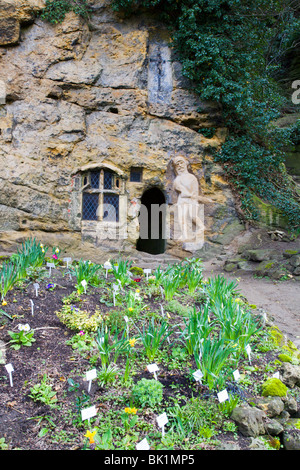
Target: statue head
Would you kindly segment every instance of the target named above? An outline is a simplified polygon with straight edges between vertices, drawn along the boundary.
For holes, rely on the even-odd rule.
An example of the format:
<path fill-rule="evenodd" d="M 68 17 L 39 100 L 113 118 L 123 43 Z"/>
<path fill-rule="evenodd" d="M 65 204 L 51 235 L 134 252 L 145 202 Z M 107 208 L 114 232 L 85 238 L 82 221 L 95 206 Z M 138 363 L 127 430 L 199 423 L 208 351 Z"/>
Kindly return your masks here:
<path fill-rule="evenodd" d="M 188 163 L 187 159 L 183 156 L 180 155 L 173 158 L 172 161 L 175 172 L 178 176 L 178 174 L 188 173 Z"/>

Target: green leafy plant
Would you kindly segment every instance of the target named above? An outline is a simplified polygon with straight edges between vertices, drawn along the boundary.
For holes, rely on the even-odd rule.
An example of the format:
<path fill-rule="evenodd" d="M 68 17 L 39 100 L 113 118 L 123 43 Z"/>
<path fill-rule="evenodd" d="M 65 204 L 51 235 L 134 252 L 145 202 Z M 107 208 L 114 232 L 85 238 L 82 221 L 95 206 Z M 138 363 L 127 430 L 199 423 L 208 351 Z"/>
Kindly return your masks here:
<path fill-rule="evenodd" d="M 185 404 L 181 406 L 177 403 L 172 407 L 168 408 L 168 414 L 171 426 L 173 426 L 177 433 L 183 436 L 188 436 L 192 433 L 197 432 L 203 437 L 210 437 L 215 434 L 217 429 L 222 425 L 223 418 L 218 406 L 212 399 L 204 400 L 199 397 L 193 397 L 190 399 L 186 399 Z M 209 429 L 210 431 L 209 436 L 206 431 Z"/>
<path fill-rule="evenodd" d="M 197 366 L 203 375 L 203 382 L 208 386 L 210 390 L 219 388 L 222 389 L 230 372 L 230 356 L 233 356 L 234 352 L 234 348 L 231 343 L 228 344 L 222 337 L 212 338 L 208 337 L 199 342 L 199 347 L 194 350 L 194 358 Z M 231 363 L 231 369 L 232 367 L 236 362 Z"/>
<path fill-rule="evenodd" d="M 113 274 L 115 278 L 119 283 L 122 288 L 131 281 L 130 274 L 130 268 L 132 264 L 132 261 L 119 259 L 116 264 L 112 263 L 112 274 Z"/>
<path fill-rule="evenodd" d="M 199 349 L 200 341 L 207 337 L 214 328 L 215 324 L 210 317 L 210 311 L 208 305 L 205 305 L 202 309 L 198 310 L 194 307 L 193 311 L 191 311 L 187 320 L 185 318 L 184 321 L 185 327 L 179 339 L 184 342 L 187 351 L 190 355 L 194 354 L 194 351 Z"/>
<path fill-rule="evenodd" d="M 97 379 L 100 386 L 100 387 L 104 387 L 106 385 L 114 383 L 116 379 L 117 374 L 118 376 L 119 368 L 115 365 L 117 364 L 110 364 L 106 365 L 102 365 L 101 369 L 98 371 L 97 375 Z"/>
<path fill-rule="evenodd" d="M 154 379 L 147 379 L 143 378 L 136 383 L 133 388 L 131 396 L 135 404 L 136 404 L 142 408 L 149 407 L 154 407 L 162 402 L 163 396 L 163 385 L 158 381 Z"/>
<path fill-rule="evenodd" d="M 95 264 L 90 261 L 85 261 L 80 259 L 77 264 L 70 266 L 69 270 L 69 274 L 75 277 L 77 281 L 76 287 L 78 294 L 82 294 L 85 290 L 83 284 L 82 286 L 82 281 L 86 281 L 87 285 L 89 284 L 96 274 L 103 266 Z"/>
<path fill-rule="evenodd" d="M 55 407 L 56 405 L 57 400 L 56 393 L 53 389 L 52 385 L 49 378 L 48 378 L 47 374 L 44 374 L 41 380 L 41 382 L 35 385 L 31 388 L 30 387 L 30 392 L 29 397 L 33 399 L 34 401 L 38 401 L 50 406 L 51 407 Z"/>
<path fill-rule="evenodd" d="M 120 337 L 118 330 L 112 336 L 111 330 L 106 326 L 102 324 L 97 330 L 96 341 L 98 349 L 100 356 L 101 363 L 103 367 L 107 367 L 111 362 L 116 363 L 118 358 L 122 354 L 126 354 L 130 346 L 127 337 L 126 327 L 123 331 Z"/>
<path fill-rule="evenodd" d="M 9 342 L 11 346 L 12 349 L 19 350 L 22 346 L 29 347 L 36 341 L 34 337 L 34 330 L 30 330 L 30 328 L 28 331 L 21 329 L 20 331 L 16 332 L 8 331 L 9 336 L 10 335 L 11 339 Z"/>
<path fill-rule="evenodd" d="M 102 323 L 102 318 L 101 311 L 97 310 L 92 314 L 89 312 L 73 305 L 66 303 L 61 310 L 56 312 L 56 314 L 60 321 L 64 324 L 69 328 L 73 330 L 88 332 L 95 332 L 99 327 Z"/>
<path fill-rule="evenodd" d="M 90 8 L 87 0 L 46 0 L 45 6 L 41 14 L 42 19 L 51 23 L 55 24 L 63 22 L 65 16 L 68 12 L 72 11 L 84 18 L 87 19 L 89 18 Z"/>
<path fill-rule="evenodd" d="M 172 330 L 166 321 L 162 320 L 160 323 L 156 324 L 154 318 L 151 318 L 149 321 L 148 326 L 143 325 L 142 332 L 137 326 L 136 328 L 139 333 L 139 337 L 145 349 L 146 355 L 150 361 L 154 360 L 159 350 L 166 340 L 171 336 Z"/>
<path fill-rule="evenodd" d="M 18 278 L 18 271 L 17 267 L 14 263 L 10 262 L 7 262 L 2 265 L 0 273 L 0 287 L 1 299 L 3 303 L 9 290 L 11 290 L 16 282 Z"/>

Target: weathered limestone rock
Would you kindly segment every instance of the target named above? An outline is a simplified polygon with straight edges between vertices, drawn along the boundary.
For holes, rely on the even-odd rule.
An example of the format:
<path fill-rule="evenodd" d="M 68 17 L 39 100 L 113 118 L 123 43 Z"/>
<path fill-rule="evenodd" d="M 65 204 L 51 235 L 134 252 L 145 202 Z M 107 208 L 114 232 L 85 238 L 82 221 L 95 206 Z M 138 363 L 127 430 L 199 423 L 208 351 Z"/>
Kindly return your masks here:
<path fill-rule="evenodd" d="M 269 418 L 272 418 L 280 415 L 284 409 L 284 404 L 283 400 L 279 397 L 259 397 L 255 402 L 257 407 L 264 411 Z"/>
<path fill-rule="evenodd" d="M 287 386 L 290 388 L 294 388 L 296 386 L 300 386 L 300 366 L 291 364 L 291 363 L 286 362 L 281 365 L 280 370 L 280 371 L 282 375 L 282 382 Z"/>
<path fill-rule="evenodd" d="M 237 425 L 240 432 L 245 436 L 257 437 L 257 436 L 265 434 L 265 425 L 264 423 L 266 416 L 265 412 L 255 407 L 237 406 L 233 411 L 231 415 L 231 419 L 235 421 Z"/>
<path fill-rule="evenodd" d="M 290 419 L 285 425 L 285 429 L 284 429 L 282 437 L 283 437 L 283 445 L 285 450 L 300 450 L 300 431 L 298 427 L 298 425 L 299 419 Z"/>
<path fill-rule="evenodd" d="M 169 44 L 169 33 L 151 19 L 142 17 L 123 19 L 113 12 L 108 2 L 95 1 L 90 28 L 79 16 L 69 12 L 62 24 L 52 25 L 38 19 L 35 14 L 44 4 L 43 0 L 6 0 L 0 15 L 0 57 L 1 79 L 5 85 L 6 100 L 0 107 L 0 212 L 1 250 L 14 250 L 19 242 L 33 235 L 45 243 L 61 243 L 61 247 L 96 260 L 111 252 L 135 253 L 136 244 L 140 234 L 139 211 L 132 211 L 132 206 L 140 207 L 143 195 L 148 188 L 156 188 L 160 190 L 170 211 L 177 202 L 177 194 L 173 186 L 176 175 L 171 160 L 177 155 L 184 155 L 189 165 L 189 171 L 198 180 L 199 196 L 207 198 L 204 204 L 205 227 L 203 253 L 214 252 L 232 241 L 236 235 L 244 230 L 235 210 L 234 198 L 221 167 L 213 162 L 210 150 L 219 148 L 226 136 L 219 106 L 214 103 L 204 103 L 190 90 L 188 81 L 183 77 L 181 64 Z M 95 170 L 102 172 L 112 172 L 115 180 L 111 195 L 118 197 L 119 222 L 113 226 L 103 221 L 104 187 L 98 187 L 99 204 L 96 220 L 86 220 L 83 215 L 84 186 L 91 199 L 94 190 L 84 184 Z M 199 244 L 190 245 L 167 238 L 165 251 L 183 257 L 190 253 L 200 253 Z M 131 170 L 135 168 L 142 171 L 141 181 L 131 181 Z M 215 128 L 215 134 L 209 139 L 200 133 L 203 128 Z"/>
<path fill-rule="evenodd" d="M 276 419 L 271 419 L 266 421 L 265 426 L 266 433 L 270 434 L 272 436 L 277 436 L 283 432 L 284 428 Z"/>

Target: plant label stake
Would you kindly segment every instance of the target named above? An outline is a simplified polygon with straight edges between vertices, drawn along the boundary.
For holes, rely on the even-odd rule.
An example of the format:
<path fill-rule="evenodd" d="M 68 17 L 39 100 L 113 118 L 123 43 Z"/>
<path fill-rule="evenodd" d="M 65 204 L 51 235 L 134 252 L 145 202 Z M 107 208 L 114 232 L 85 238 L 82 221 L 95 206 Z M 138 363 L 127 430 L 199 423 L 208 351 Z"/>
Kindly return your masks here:
<path fill-rule="evenodd" d="M 144 272 L 146 275 L 147 282 L 148 280 L 149 274 L 151 274 L 151 269 L 149 268 L 145 269 L 144 268 Z"/>
<path fill-rule="evenodd" d="M 31 311 L 33 317 L 34 314 L 34 304 L 32 300 L 30 298 L 31 307 Z"/>
<path fill-rule="evenodd" d="M 251 349 L 250 345 L 247 345 L 245 349 L 247 353 L 249 361 L 250 365 L 251 363 Z"/>
<path fill-rule="evenodd" d="M 69 265 L 69 264 L 72 260 L 73 259 L 69 257 L 67 258 L 63 258 L 63 261 L 66 262 L 67 266 L 68 269 Z"/>
<path fill-rule="evenodd" d="M 38 283 L 34 283 L 33 286 L 35 290 L 36 296 L 37 298 L 38 296 L 39 284 Z"/>
<path fill-rule="evenodd" d="M 168 422 L 168 418 L 165 412 L 158 416 L 156 420 L 158 425 L 162 430 L 162 436 L 163 438 L 165 434 L 165 430 L 164 428 L 165 426 Z"/>
<path fill-rule="evenodd" d="M 164 305 L 160 304 L 161 309 L 161 313 L 163 317 L 165 316 L 163 306 Z"/>
<path fill-rule="evenodd" d="M 95 416 L 96 416 L 97 412 L 95 405 L 92 406 L 88 408 L 84 408 L 86 409 L 81 410 L 82 421 L 86 420 L 87 418 L 89 425 L 90 423 L 90 419 Z"/>
<path fill-rule="evenodd" d="M 111 263 L 107 261 L 107 262 L 104 263 L 104 268 L 106 271 L 106 277 L 105 275 L 106 279 L 108 275 L 108 269 L 109 271 L 112 267 Z"/>
<path fill-rule="evenodd" d="M 86 372 L 86 380 L 89 381 L 88 390 L 88 392 L 90 392 L 92 380 L 97 378 L 97 371 L 96 369 L 92 369 L 92 370 Z"/>
<path fill-rule="evenodd" d="M 55 264 L 53 263 L 51 263 L 47 262 L 47 267 L 49 267 L 49 277 L 51 277 L 51 269 L 54 268 L 55 268 Z"/>
<path fill-rule="evenodd" d="M 81 284 L 84 288 L 85 293 L 86 295 L 86 291 L 87 281 L 86 280 L 82 280 L 81 283 Z"/>
<path fill-rule="evenodd" d="M 193 375 L 194 379 L 200 383 L 201 384 L 202 384 L 202 380 L 201 379 L 203 378 L 203 374 L 199 368 L 197 371 L 193 373 Z"/>
<path fill-rule="evenodd" d="M 148 442 L 146 438 L 143 439 L 143 440 L 139 442 L 136 446 L 136 450 L 150 450 L 150 447 Z"/>
<path fill-rule="evenodd" d="M 164 297 L 164 291 L 161 285 L 160 287 L 159 285 L 162 297 L 163 299 Z"/>
<path fill-rule="evenodd" d="M 11 363 L 7 364 L 6 363 L 5 367 L 8 373 L 11 387 L 13 387 L 13 384 L 12 373 L 14 370 L 14 369 Z"/>
<path fill-rule="evenodd" d="M 235 381 L 238 381 L 240 379 L 240 375 L 239 370 L 235 370 L 233 373 L 233 374 Z"/>
<path fill-rule="evenodd" d="M 113 303 L 115 307 L 115 298 L 116 294 L 119 290 L 119 286 L 117 284 L 113 284 Z"/>
<path fill-rule="evenodd" d="M 124 319 L 126 323 L 127 333 L 127 337 L 129 337 L 129 328 L 128 324 L 129 320 L 128 316 L 124 316 Z"/>
<path fill-rule="evenodd" d="M 280 379 L 278 378 L 280 378 L 280 374 L 278 370 L 277 372 L 276 372 L 271 376 L 274 378 Z"/>
<path fill-rule="evenodd" d="M 224 389 L 224 390 L 218 393 L 217 394 L 219 402 L 221 403 L 229 399 L 228 393 L 226 389 Z"/>
<path fill-rule="evenodd" d="M 148 371 L 151 373 L 153 373 L 155 380 L 159 380 L 157 379 L 157 375 L 156 373 L 159 369 L 157 365 L 157 364 L 153 363 L 155 364 L 151 364 L 147 366 Z"/>

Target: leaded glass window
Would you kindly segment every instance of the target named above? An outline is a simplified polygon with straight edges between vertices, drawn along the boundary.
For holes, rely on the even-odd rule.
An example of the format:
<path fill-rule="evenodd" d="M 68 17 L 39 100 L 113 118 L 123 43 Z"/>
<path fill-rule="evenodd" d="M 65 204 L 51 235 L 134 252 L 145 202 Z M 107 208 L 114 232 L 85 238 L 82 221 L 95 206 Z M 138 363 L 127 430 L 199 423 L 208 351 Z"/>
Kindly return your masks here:
<path fill-rule="evenodd" d="M 121 191 L 119 177 L 113 171 L 106 169 L 99 170 L 93 170 L 84 174 L 82 180 L 83 191 L 82 202 L 82 220 L 89 220 L 109 222 L 119 222 L 119 195 Z"/>
<path fill-rule="evenodd" d="M 97 220 L 97 215 L 99 199 L 99 194 L 95 193 L 90 193 L 84 192 L 83 195 L 83 199 L 82 218 L 85 220 Z"/>
<path fill-rule="evenodd" d="M 103 220 L 107 221 L 118 222 L 119 220 L 119 195 L 111 194 L 104 193 L 103 198 Z"/>

